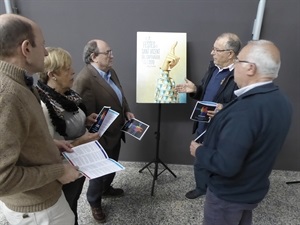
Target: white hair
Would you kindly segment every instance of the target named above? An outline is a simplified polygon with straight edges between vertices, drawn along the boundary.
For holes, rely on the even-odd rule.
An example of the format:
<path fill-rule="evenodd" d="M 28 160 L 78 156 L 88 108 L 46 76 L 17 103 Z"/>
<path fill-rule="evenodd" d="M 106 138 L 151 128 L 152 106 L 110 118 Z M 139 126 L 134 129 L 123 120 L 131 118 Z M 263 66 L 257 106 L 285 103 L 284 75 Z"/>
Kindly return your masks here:
<path fill-rule="evenodd" d="M 268 46 L 273 45 L 274 47 L 274 43 L 270 41 L 264 40 L 259 40 L 257 41 L 249 41 L 248 45 L 251 45 L 251 51 L 248 53 L 247 58 L 248 61 L 255 63 L 258 73 L 265 77 L 277 78 L 281 63 L 280 58 L 279 56 L 278 60 L 274 55 L 274 51 L 273 53 Z"/>

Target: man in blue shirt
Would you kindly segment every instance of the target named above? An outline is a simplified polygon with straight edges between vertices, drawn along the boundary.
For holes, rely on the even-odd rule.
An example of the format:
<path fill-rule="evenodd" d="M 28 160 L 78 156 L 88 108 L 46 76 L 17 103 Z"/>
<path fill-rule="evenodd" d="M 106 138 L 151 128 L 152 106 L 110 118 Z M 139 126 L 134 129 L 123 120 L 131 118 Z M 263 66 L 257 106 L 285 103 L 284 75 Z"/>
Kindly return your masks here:
<path fill-rule="evenodd" d="M 186 83 L 177 85 L 176 88 L 177 92 L 190 93 L 190 97 L 200 101 L 212 101 L 218 103 L 224 104 L 229 102 L 235 98 L 234 92 L 237 88 L 233 78 L 234 65 L 234 61 L 241 48 L 241 42 L 238 36 L 232 33 L 223 33 L 215 40 L 211 53 L 213 59 L 210 63 L 207 71 L 202 80 L 200 85 L 196 85 L 186 78 Z M 206 187 L 207 174 L 205 170 L 196 167 L 197 163 L 195 160 L 194 169 L 196 184 L 196 188 L 186 193 L 186 197 L 190 199 L 194 199 L 206 193 Z M 195 122 L 193 131 L 198 137 L 206 128 L 208 123 L 199 122 Z M 197 141 L 202 142 L 202 137 Z"/>
<path fill-rule="evenodd" d="M 239 89 L 234 92 L 238 96 L 212 118 L 202 144 L 192 141 L 190 147 L 190 154 L 196 157 L 198 166 L 205 169 L 209 173 L 207 193 L 204 208 L 204 225 L 252 225 L 252 211 L 266 195 L 269 189 L 270 182 L 268 178 L 272 170 L 274 163 L 287 135 L 291 123 L 292 113 L 291 103 L 272 81 L 277 78 L 281 62 L 279 50 L 271 41 L 262 40 L 249 42 L 241 51 L 235 61 L 234 79 Z"/>

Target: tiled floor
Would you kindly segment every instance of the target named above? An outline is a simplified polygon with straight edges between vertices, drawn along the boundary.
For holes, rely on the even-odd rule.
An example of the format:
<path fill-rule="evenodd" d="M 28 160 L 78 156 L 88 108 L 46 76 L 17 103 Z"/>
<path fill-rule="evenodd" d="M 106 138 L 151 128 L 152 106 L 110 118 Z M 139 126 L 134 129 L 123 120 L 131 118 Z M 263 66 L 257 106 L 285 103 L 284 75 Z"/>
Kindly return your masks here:
<path fill-rule="evenodd" d="M 151 190 L 153 178 L 146 168 L 141 174 L 139 171 L 146 163 L 120 162 L 126 167 L 125 171 L 118 172 L 114 184 L 115 187 L 122 187 L 125 191 L 125 196 L 118 198 L 107 198 L 103 200 L 103 207 L 107 217 L 106 225 L 199 225 L 202 223 L 204 198 L 200 198 L 193 200 L 189 200 L 184 197 L 185 193 L 194 187 L 193 167 L 185 165 L 168 165 L 171 170 L 176 174 L 176 178 L 166 170 L 159 176 L 154 187 L 154 196 L 151 196 Z M 300 180 L 300 172 L 284 171 L 274 170 L 270 178 L 271 182 L 271 187 L 266 199 L 254 210 L 254 225 L 300 225 L 300 184 L 295 184 L 287 185 L 285 181 Z M 99 224 L 92 218 L 85 195 L 88 182 L 86 182 L 79 204 L 79 225 L 94 225 Z M 0 212 L 0 224 L 4 225 L 8 224 Z M 153 172 L 154 163 L 148 168 Z"/>

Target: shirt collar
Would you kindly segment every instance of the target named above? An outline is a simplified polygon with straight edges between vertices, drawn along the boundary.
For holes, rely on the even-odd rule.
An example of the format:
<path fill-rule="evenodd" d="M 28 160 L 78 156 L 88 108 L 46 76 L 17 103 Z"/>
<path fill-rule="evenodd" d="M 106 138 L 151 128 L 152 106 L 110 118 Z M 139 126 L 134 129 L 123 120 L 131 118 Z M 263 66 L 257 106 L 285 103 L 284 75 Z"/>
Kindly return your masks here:
<path fill-rule="evenodd" d="M 253 84 L 249 85 L 234 91 L 234 94 L 239 97 L 241 95 L 256 87 L 264 85 L 270 83 L 272 83 L 272 81 L 267 81 L 265 82 L 260 82 Z"/>
<path fill-rule="evenodd" d="M 219 71 L 220 72 L 224 70 L 225 69 L 229 69 L 229 71 L 232 71 L 234 68 L 234 63 L 231 64 L 226 67 L 220 68 L 219 66 L 215 65 L 218 69 Z"/>
<path fill-rule="evenodd" d="M 103 71 L 91 64 L 97 71 L 100 75 L 101 77 L 105 79 L 105 80 L 110 78 L 111 76 L 111 74 L 109 70 L 107 73 L 104 71 Z M 106 77 L 107 75 L 107 79 Z"/>

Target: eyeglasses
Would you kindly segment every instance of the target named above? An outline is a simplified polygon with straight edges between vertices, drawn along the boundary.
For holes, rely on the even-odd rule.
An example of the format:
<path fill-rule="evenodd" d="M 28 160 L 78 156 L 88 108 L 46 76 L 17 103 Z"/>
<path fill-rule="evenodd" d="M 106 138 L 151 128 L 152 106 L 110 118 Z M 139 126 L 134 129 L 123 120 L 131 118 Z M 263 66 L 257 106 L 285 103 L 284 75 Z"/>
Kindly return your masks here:
<path fill-rule="evenodd" d="M 233 49 L 222 49 L 212 48 L 212 52 L 215 52 L 219 53 L 227 51 L 231 51 Z"/>
<path fill-rule="evenodd" d="M 234 63 L 243 63 L 256 64 L 245 60 L 239 60 L 237 57 L 234 61 Z"/>
<path fill-rule="evenodd" d="M 112 50 L 108 50 L 105 52 L 99 52 L 96 54 L 102 54 L 107 56 L 111 56 L 113 54 Z"/>

